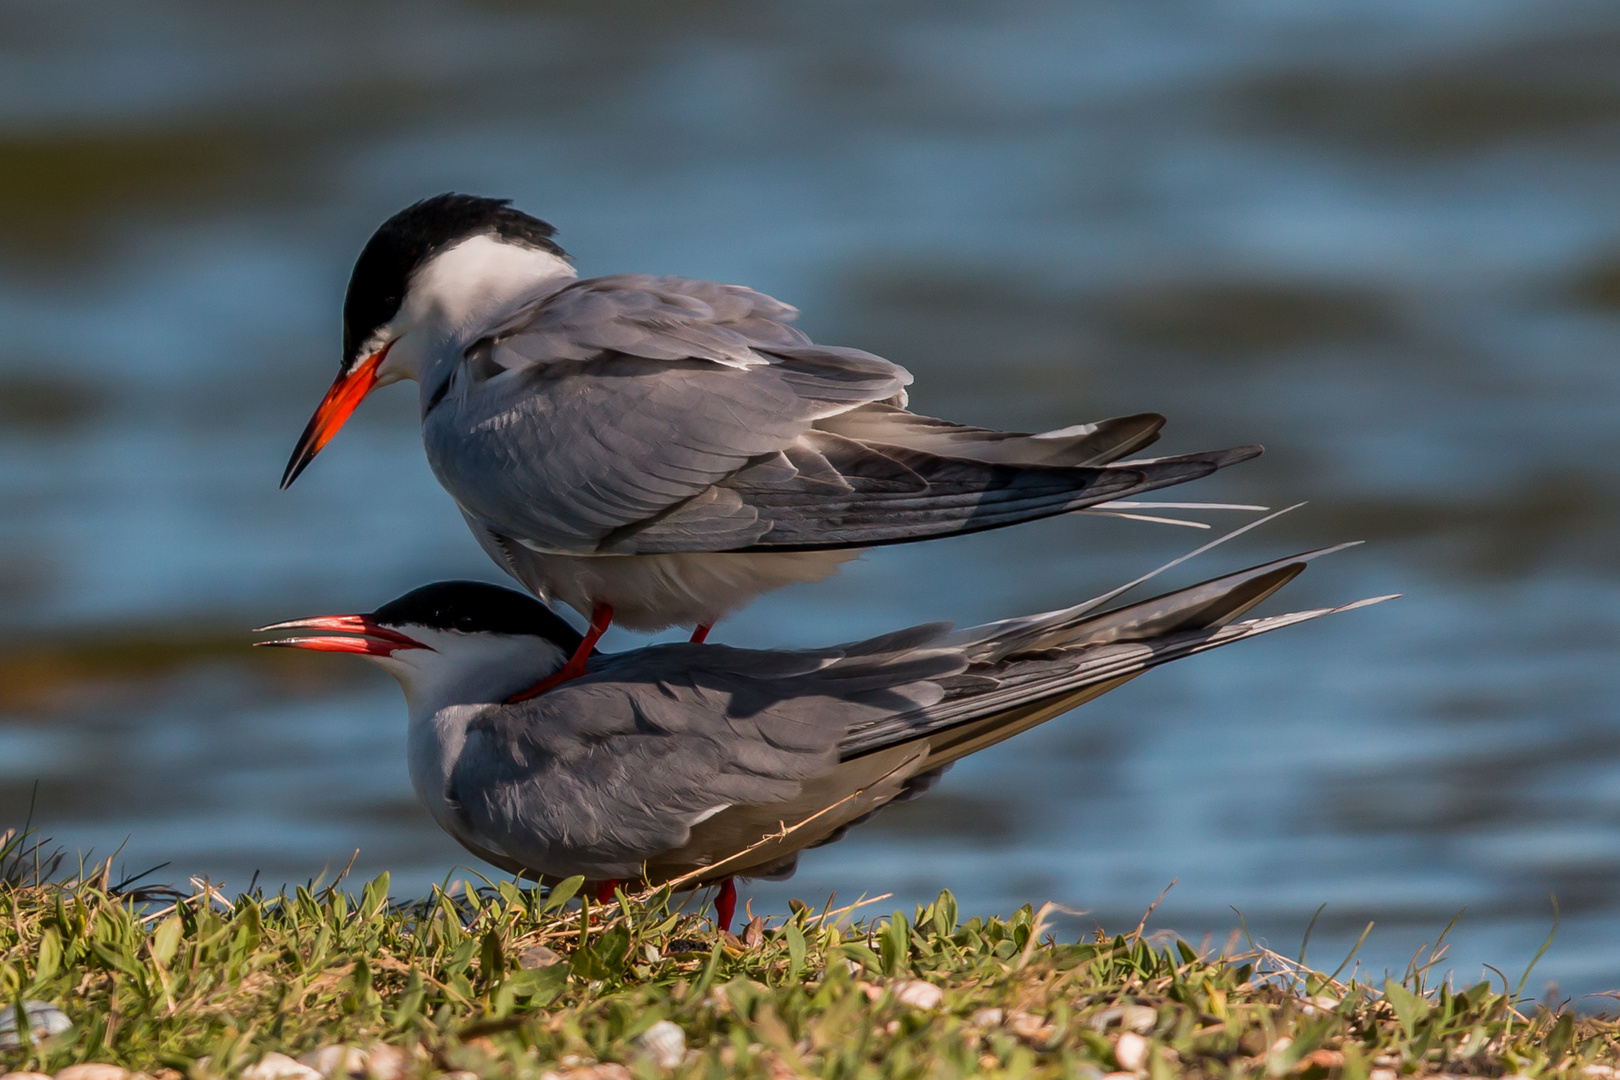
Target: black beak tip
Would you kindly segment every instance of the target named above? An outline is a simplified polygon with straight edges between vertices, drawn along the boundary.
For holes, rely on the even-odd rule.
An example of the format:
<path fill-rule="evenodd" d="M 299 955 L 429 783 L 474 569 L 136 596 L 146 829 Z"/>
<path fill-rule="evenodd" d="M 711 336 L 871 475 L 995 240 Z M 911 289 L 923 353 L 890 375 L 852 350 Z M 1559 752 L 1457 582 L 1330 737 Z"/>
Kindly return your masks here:
<path fill-rule="evenodd" d="M 305 452 L 304 447 L 300 446 L 289 460 L 279 486 L 279 490 L 286 490 L 294 483 L 309 464 L 313 457 Z"/>

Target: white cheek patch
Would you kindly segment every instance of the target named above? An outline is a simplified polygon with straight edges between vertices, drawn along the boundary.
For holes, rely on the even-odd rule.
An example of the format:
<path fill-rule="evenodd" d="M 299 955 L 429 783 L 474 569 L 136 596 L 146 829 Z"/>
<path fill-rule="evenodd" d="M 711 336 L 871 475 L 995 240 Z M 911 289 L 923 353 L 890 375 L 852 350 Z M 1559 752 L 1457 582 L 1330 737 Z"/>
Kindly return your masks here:
<path fill-rule="evenodd" d="M 389 345 L 393 323 L 381 329 L 367 347 L 367 356 L 387 345 L 388 353 L 377 370 L 377 384 L 381 386 L 408 379 L 419 381 L 426 367 L 426 342 L 420 337 L 408 334 L 393 340 Z"/>
<path fill-rule="evenodd" d="M 565 259 L 547 251 L 500 240 L 488 234 L 469 238 L 431 258 L 412 276 L 401 311 L 392 322 L 404 332 L 431 328 L 443 331 L 445 337 L 471 343 L 496 320 L 536 294 L 541 284 L 573 279 L 577 273 Z"/>

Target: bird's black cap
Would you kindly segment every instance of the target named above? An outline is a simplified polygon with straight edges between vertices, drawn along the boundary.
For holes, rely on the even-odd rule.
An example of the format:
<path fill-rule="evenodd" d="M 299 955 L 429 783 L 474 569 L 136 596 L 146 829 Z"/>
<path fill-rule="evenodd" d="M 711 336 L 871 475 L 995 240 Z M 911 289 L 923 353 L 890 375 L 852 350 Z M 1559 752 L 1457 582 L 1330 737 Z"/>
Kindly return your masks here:
<path fill-rule="evenodd" d="M 429 257 L 462 240 L 485 233 L 566 257 L 566 252 L 552 240 L 556 228 L 511 206 L 512 201 L 447 192 L 418 202 L 394 214 L 373 233 L 356 261 L 345 298 L 342 365 L 345 371 L 360 359 L 355 353 L 374 331 L 397 315 L 412 275 Z"/>
<path fill-rule="evenodd" d="M 542 603 L 523 593 L 482 582 L 468 581 L 446 581 L 419 587 L 380 607 L 370 616 L 378 623 L 391 627 L 418 626 L 469 633 L 487 633 L 536 636 L 548 639 L 571 655 L 583 638 L 576 630 Z"/>

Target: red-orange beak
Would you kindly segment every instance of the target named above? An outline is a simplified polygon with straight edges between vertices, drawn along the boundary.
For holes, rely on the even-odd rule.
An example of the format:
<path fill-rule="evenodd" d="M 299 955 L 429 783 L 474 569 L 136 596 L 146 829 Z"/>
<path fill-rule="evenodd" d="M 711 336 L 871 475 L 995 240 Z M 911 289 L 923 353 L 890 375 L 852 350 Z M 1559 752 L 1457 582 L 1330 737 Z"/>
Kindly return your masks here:
<path fill-rule="evenodd" d="M 357 636 L 298 636 L 255 642 L 255 646 L 286 647 L 320 651 L 347 652 L 375 656 L 387 656 L 404 649 L 431 649 L 431 647 L 377 623 L 369 615 L 333 615 L 294 620 L 257 628 L 254 633 L 287 630 L 329 630 Z"/>
<path fill-rule="evenodd" d="M 391 346 L 386 346 L 349 370 L 339 374 L 308 423 L 288 463 L 280 487 L 284 490 L 291 485 L 319 452 L 332 438 L 378 381 L 378 369 Z"/>

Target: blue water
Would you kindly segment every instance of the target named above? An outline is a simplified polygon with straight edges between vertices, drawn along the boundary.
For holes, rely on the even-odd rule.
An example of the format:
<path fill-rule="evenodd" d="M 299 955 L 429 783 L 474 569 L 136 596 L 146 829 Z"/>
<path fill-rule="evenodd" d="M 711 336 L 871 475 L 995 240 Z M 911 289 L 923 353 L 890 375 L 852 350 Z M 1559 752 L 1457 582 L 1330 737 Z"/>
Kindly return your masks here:
<path fill-rule="evenodd" d="M 1261 440 L 1269 454 L 1187 494 L 1306 508 L 1188 569 L 1178 580 L 1349 537 L 1371 542 L 1314 567 L 1273 605 L 1312 606 L 1399 590 L 1404 599 L 1172 666 L 957 768 L 937 791 L 806 857 L 797 879 L 750 888 L 757 908 L 889 892 L 908 904 L 949 886 L 972 911 L 1054 900 L 1126 930 L 1173 878 L 1153 924 L 1222 940 L 1238 921 L 1287 952 L 1323 902 L 1312 956 L 1340 955 L 1370 919 L 1369 965 L 1398 967 L 1464 907 L 1449 962 L 1468 981 L 1488 962 L 1517 975 L 1548 931 L 1555 892 L 1564 921 L 1531 986 L 1575 995 L 1620 986 L 1620 14 L 1611 5 L 1550 0 L 1412 4 L 1030 0 L 996 5 L 718 0 L 702 5 L 52 3 L 0 7 L 0 757 L 0 822 L 34 816 L 59 844 L 240 886 L 306 880 L 359 854 L 356 875 L 389 868 L 402 895 L 460 871 L 460 852 L 416 807 L 404 774 L 402 709 L 391 681 L 339 658 L 250 654 L 245 627 L 294 615 L 365 609 L 434 577 L 497 577 L 424 467 L 408 388 L 379 393 L 290 493 L 275 488 L 292 443 L 336 367 L 340 297 L 353 257 L 377 221 L 412 199 L 450 187 L 508 196 L 556 224 L 584 274 L 636 270 L 744 281 L 797 304 L 816 338 L 875 350 L 912 368 L 919 411 L 1029 431 L 1150 408 L 1170 415 L 1166 452 Z M 716 632 L 731 643 L 822 643 L 934 618 L 981 621 L 1093 594 L 1192 545 L 1189 530 L 1073 519 L 870 555 L 833 582 L 771 596 Z"/>

